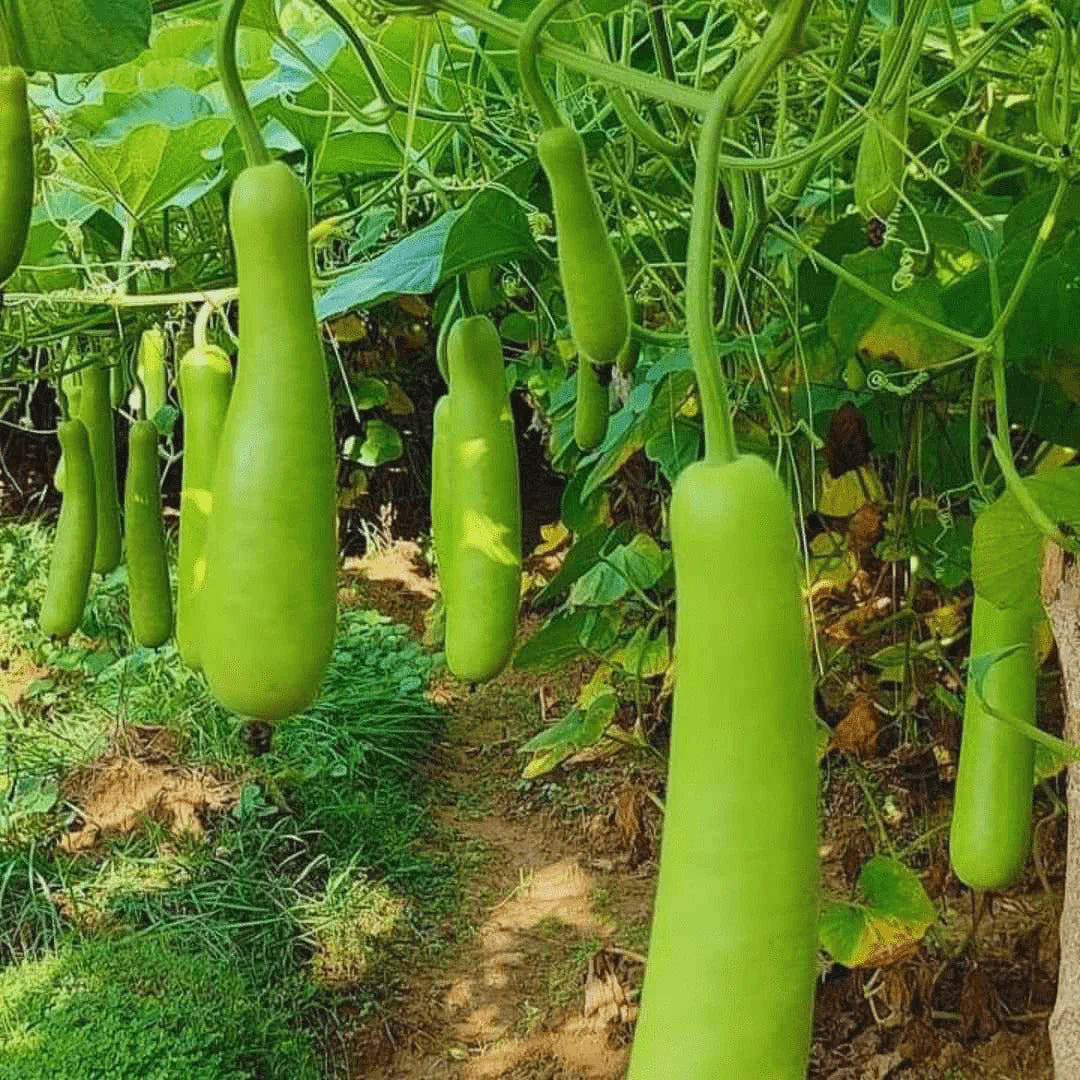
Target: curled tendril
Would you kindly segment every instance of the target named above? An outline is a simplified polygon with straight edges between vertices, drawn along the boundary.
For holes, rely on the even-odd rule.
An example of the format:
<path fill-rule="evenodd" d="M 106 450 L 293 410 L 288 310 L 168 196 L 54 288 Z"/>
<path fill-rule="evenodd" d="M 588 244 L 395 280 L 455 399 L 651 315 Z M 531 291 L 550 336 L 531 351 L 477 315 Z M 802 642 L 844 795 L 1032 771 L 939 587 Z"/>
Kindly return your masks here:
<path fill-rule="evenodd" d="M 901 292 L 911 287 L 915 282 L 914 267 L 914 256 L 909 248 L 905 247 L 900 260 L 900 264 L 892 279 L 891 285 L 894 292 Z"/>
<path fill-rule="evenodd" d="M 53 73 L 48 73 L 48 78 L 54 95 L 61 104 L 71 107 L 77 107 L 87 100 L 84 91 L 88 84 L 85 79 L 79 81 L 76 85 L 76 89 L 77 97 L 70 100 L 64 97 L 61 93 L 57 76 Z"/>
<path fill-rule="evenodd" d="M 873 369 L 867 376 L 867 387 L 872 390 L 886 392 L 901 397 L 908 397 L 930 380 L 931 376 L 927 371 L 920 371 L 906 384 L 897 383 L 885 372 L 879 369 Z"/>

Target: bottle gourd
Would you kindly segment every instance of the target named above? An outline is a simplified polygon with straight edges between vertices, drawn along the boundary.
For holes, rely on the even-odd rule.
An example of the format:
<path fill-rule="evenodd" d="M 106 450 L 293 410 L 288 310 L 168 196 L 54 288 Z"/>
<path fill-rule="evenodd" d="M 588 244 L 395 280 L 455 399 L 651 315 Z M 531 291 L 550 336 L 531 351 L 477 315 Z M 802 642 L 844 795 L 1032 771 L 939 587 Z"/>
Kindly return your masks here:
<path fill-rule="evenodd" d="M 728 464 L 694 463 L 678 477 L 670 508 L 677 598 L 676 639 L 677 674 L 660 870 L 642 1002 L 628 1080 L 804 1080 L 809 1056 L 816 970 L 817 896 L 816 760 L 811 678 L 790 501 L 775 473 L 761 458 L 743 456 Z"/>
<path fill-rule="evenodd" d="M 65 488 L 51 556 L 46 594 L 39 620 L 42 631 L 51 637 L 67 637 L 77 629 L 82 619 L 94 564 L 97 514 L 94 466 L 87 429 L 81 420 L 73 418 L 60 423 L 58 431 L 65 467 Z"/>
<path fill-rule="evenodd" d="M 316 694 L 332 652 L 336 622 L 336 463 L 328 373 L 314 308 L 308 236 L 310 213 L 305 186 L 285 163 L 275 162 L 246 168 L 232 189 L 229 211 L 236 257 L 240 297 L 240 341 L 237 376 L 220 443 L 213 485 L 214 498 L 207 543 L 207 563 L 200 618 L 200 658 L 213 693 L 224 706 L 245 717 L 271 722 L 308 708 Z"/>
<path fill-rule="evenodd" d="M 609 235 L 602 211 L 587 170 L 585 147 L 581 136 L 572 128 L 561 126 L 548 129 L 540 135 L 537 146 L 539 159 L 548 179 L 553 200 L 559 267 L 571 333 L 582 357 L 596 364 L 615 363 L 626 349 L 630 334 L 629 304 L 621 265 Z"/>
<path fill-rule="evenodd" d="M 965 701 L 950 840 L 950 860 L 957 877 L 971 888 L 985 890 L 1006 888 L 1019 878 L 1030 850 L 1034 773 L 1034 743 L 1020 732 L 987 712 L 969 675 Z M 972 617 L 970 652 L 971 658 L 1019 644 L 1021 648 L 997 660 L 989 669 L 982 684 L 983 698 L 992 709 L 1034 725 L 1036 712 L 1036 670 L 1033 645 L 1034 619 L 1030 611 L 1000 608 L 976 593 Z"/>
<path fill-rule="evenodd" d="M 21 261 L 28 237 L 33 205 L 35 174 L 33 138 L 25 74 L 19 67 L 0 66 L 0 288 L 12 276 Z"/>
<path fill-rule="evenodd" d="M 206 577 L 206 543 L 213 503 L 213 480 L 219 445 L 232 389 L 232 367 L 227 355 L 215 345 L 191 348 L 181 360 L 179 367 L 180 394 L 183 416 L 184 448 L 180 515 L 176 628 L 178 649 L 184 662 L 194 670 L 202 670 L 200 657 L 199 601 Z"/>
<path fill-rule="evenodd" d="M 609 419 L 609 396 L 607 387 L 602 384 L 594 367 L 587 359 L 580 359 L 577 371 L 577 391 L 574 422 L 574 438 L 577 445 L 582 451 L 589 451 L 600 445 L 606 437 Z"/>
<path fill-rule="evenodd" d="M 492 678 L 504 668 L 513 650 L 521 590 L 521 509 L 517 449 L 499 332 L 489 318 L 478 316 L 458 320 L 449 334 L 448 348 L 450 383 L 445 481 L 446 509 L 442 516 L 451 546 L 444 598 L 447 604 L 446 653 L 448 667 L 459 679 L 473 684 Z"/>
<path fill-rule="evenodd" d="M 151 420 L 139 420 L 132 425 L 129 433 L 127 470 L 124 495 L 130 611 L 135 640 L 144 647 L 155 648 L 164 644 L 172 634 L 173 624 L 172 599 L 161 506 L 158 431 Z"/>
<path fill-rule="evenodd" d="M 122 554 L 122 539 L 117 469 L 114 416 L 111 405 L 109 370 L 99 357 L 82 371 L 82 396 L 80 404 L 80 417 L 87 429 L 94 465 L 97 508 L 97 521 L 94 569 L 97 573 L 107 574 L 120 565 Z"/>

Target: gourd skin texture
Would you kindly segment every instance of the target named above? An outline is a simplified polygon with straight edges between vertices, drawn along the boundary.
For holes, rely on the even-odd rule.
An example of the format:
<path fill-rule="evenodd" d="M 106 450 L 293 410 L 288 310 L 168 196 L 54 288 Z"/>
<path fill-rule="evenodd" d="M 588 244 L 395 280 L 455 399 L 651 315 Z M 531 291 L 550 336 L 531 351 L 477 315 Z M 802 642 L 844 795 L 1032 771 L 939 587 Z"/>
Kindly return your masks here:
<path fill-rule="evenodd" d="M 583 359 L 579 364 L 577 372 L 577 393 L 574 423 L 574 440 L 580 449 L 586 451 L 592 450 L 603 442 L 607 432 L 609 415 L 608 388 L 602 385 L 592 364 Z"/>
<path fill-rule="evenodd" d="M 485 317 L 472 317 L 458 321 L 449 334 L 448 355 L 451 380 L 446 485 L 448 530 L 452 548 L 447 577 L 446 655 L 448 667 L 462 681 L 476 683 L 495 677 L 507 664 L 514 645 L 521 588 L 521 512 L 518 461 L 514 424 L 506 385 L 501 340 L 493 323 Z"/>
<path fill-rule="evenodd" d="M 183 409 L 184 445 L 179 540 L 176 627 L 178 649 L 184 662 L 194 670 L 201 670 L 198 604 L 206 573 L 206 543 L 213 501 L 213 480 L 219 445 L 232 390 L 232 366 L 226 354 L 215 345 L 188 350 L 179 366 L 179 382 Z"/>
<path fill-rule="evenodd" d="M 867 126 L 862 135 L 857 156 L 854 179 L 854 193 L 856 206 L 864 217 L 884 220 L 892 213 L 898 203 L 906 167 L 905 147 L 907 139 L 908 119 L 908 87 L 906 83 L 887 110 L 871 109 L 867 118 Z M 894 31 L 884 31 L 880 64 L 883 68 L 896 45 L 897 39 Z"/>
<path fill-rule="evenodd" d="M 729 465 L 694 463 L 678 477 L 670 509 L 677 598 L 676 654 L 678 666 L 659 881 L 639 1022 L 627 1080 L 804 1080 L 809 1056 L 816 970 L 818 890 L 816 762 L 811 680 L 790 503 L 781 483 L 764 460 L 744 455 Z"/>
<path fill-rule="evenodd" d="M 630 333 L 629 305 L 621 266 L 609 236 L 602 212 L 587 171 L 584 143 L 576 131 L 565 126 L 544 131 L 539 138 L 537 147 L 539 159 L 550 185 L 554 206 L 559 264 L 571 333 L 583 358 L 598 364 L 615 363 L 625 349 Z"/>
<path fill-rule="evenodd" d="M 964 713 L 950 841 L 950 859 L 955 873 L 967 886 L 977 889 L 1001 889 L 1014 883 L 1021 874 L 1030 849 L 1034 770 L 1034 743 L 1007 724 L 986 713 L 969 676 Z M 1019 610 L 999 608 L 976 593 L 972 617 L 971 658 L 1020 643 L 1025 647 L 993 663 L 982 684 L 983 695 L 991 708 L 1034 725 L 1036 713 L 1036 669 L 1033 646 L 1033 617 Z"/>
<path fill-rule="evenodd" d="M 144 647 L 155 648 L 165 643 L 171 635 L 173 627 L 173 611 L 160 496 L 160 476 L 157 429 L 151 421 L 139 420 L 130 429 L 128 447 L 129 451 L 125 490 L 125 514 L 130 610 L 134 639 Z"/>
<path fill-rule="evenodd" d="M 240 344 L 237 377 L 221 438 L 213 485 L 214 499 L 207 544 L 207 569 L 202 599 L 200 659 L 214 694 L 223 705 L 241 715 L 270 722 L 304 710 L 314 700 L 332 652 L 336 625 L 336 464 L 328 374 L 313 303 L 308 236 L 310 213 L 305 186 L 283 162 L 245 169 L 233 186 L 230 209 L 240 289 Z"/>
<path fill-rule="evenodd" d="M 66 487 L 54 541 L 45 599 L 40 614 L 40 628 L 51 637 L 68 637 L 81 623 L 93 567 L 97 513 L 94 470 L 88 433 L 81 420 L 72 419 L 59 424 L 58 434 L 66 463 Z"/>
<path fill-rule="evenodd" d="M 80 418 L 87 428 L 94 465 L 97 503 L 97 522 L 94 570 L 99 573 L 109 573 L 121 563 L 122 541 L 117 471 L 114 418 L 111 406 L 109 371 L 99 359 L 82 370 L 83 389 L 80 407 Z"/>
<path fill-rule="evenodd" d="M 433 423 L 432 480 L 431 506 L 433 538 L 440 586 L 445 605 L 450 574 L 449 569 L 454 544 L 450 534 L 450 512 L 452 489 L 449 473 L 450 463 L 448 459 L 450 448 L 450 395 L 443 395 L 435 406 Z"/>
<path fill-rule="evenodd" d="M 12 276 L 21 261 L 28 236 L 33 204 L 35 171 L 33 139 L 25 75 L 21 69 L 14 67 L 0 67 L 0 287 Z"/>

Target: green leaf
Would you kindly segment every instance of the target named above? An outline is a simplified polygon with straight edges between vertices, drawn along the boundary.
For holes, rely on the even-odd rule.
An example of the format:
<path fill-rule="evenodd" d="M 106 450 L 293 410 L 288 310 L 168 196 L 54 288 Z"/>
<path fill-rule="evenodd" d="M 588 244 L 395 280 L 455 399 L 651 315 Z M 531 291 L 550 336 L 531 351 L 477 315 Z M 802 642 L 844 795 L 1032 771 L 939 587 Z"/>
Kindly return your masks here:
<path fill-rule="evenodd" d="M 633 635 L 623 648 L 617 652 L 613 658 L 632 678 L 647 679 L 666 674 L 671 664 L 671 653 L 668 635 L 664 631 L 650 638 L 646 627 L 640 627 Z"/>
<path fill-rule="evenodd" d="M 160 124 L 146 124 L 128 133 L 121 141 L 100 145 L 85 140 L 79 144 L 80 162 L 71 161 L 67 167 L 73 179 L 92 191 L 104 187 L 119 203 L 140 220 L 168 205 L 187 188 L 216 167 L 203 155 L 218 145 L 232 123 L 220 117 L 206 117 L 179 128 L 170 128 Z"/>
<path fill-rule="evenodd" d="M 698 459 L 701 452 L 702 431 L 700 425 L 693 421 L 680 417 L 668 428 L 646 442 L 644 449 L 648 459 L 659 465 L 666 479 L 673 484 L 685 467 Z"/>
<path fill-rule="evenodd" d="M 585 534 L 597 527 L 608 523 L 610 516 L 610 506 L 608 493 L 605 489 L 595 490 L 587 497 L 582 494 L 589 482 L 592 470 L 586 466 L 578 469 L 564 490 L 561 502 L 561 518 L 568 529 L 575 534 Z"/>
<path fill-rule="evenodd" d="M 367 410 L 385 405 L 391 396 L 385 381 L 372 377 L 361 377 L 351 384 L 351 395 L 357 409 L 362 410 Z"/>
<path fill-rule="evenodd" d="M 514 660 L 514 667 L 520 670 L 554 670 L 566 663 L 580 657 L 583 651 L 604 654 L 616 643 L 619 627 L 618 614 L 608 609 L 581 608 L 575 611 L 560 612 L 551 619 L 530 639 L 519 650 Z"/>
<path fill-rule="evenodd" d="M 365 438 L 354 460 L 367 467 L 376 467 L 396 460 L 402 456 L 404 449 L 400 433 L 391 425 L 381 420 L 373 419 L 368 422 L 365 431 Z"/>
<path fill-rule="evenodd" d="M 134 58 L 149 45 L 152 13 L 150 0 L 0 0 L 0 12 L 21 65 L 30 70 L 55 73 L 92 73 L 116 66 Z"/>
<path fill-rule="evenodd" d="M 325 320 L 396 295 L 422 295 L 432 292 L 444 281 L 473 267 L 533 254 L 535 249 L 524 211 L 518 202 L 502 192 L 486 190 L 478 193 L 464 209 L 449 211 L 427 226 L 410 234 L 370 262 L 342 275 L 322 295 L 318 303 L 319 318 Z"/>
<path fill-rule="evenodd" d="M 603 557 L 599 563 L 579 578 L 572 588 L 569 602 L 574 606 L 603 606 L 613 603 L 632 592 L 647 590 L 657 584 L 671 566 L 670 553 L 663 551 L 647 533 L 638 533 L 630 542 L 619 546 Z"/>
<path fill-rule="evenodd" d="M 1040 610 L 1041 558 L 1044 537 L 1031 521 L 1014 496 L 1007 492 L 975 520 L 972 554 L 972 575 L 977 592 L 998 606 L 1027 610 L 1034 614 Z M 1080 529 L 1080 468 L 1060 468 L 1026 478 L 1023 482 L 1031 496 L 1052 520 L 1068 530 Z"/>
<path fill-rule="evenodd" d="M 571 587 L 582 575 L 595 566 L 602 551 L 617 544 L 627 542 L 633 527 L 629 522 L 622 522 L 613 530 L 603 525 L 592 530 L 579 538 L 568 552 L 557 574 L 537 596 L 536 604 L 544 604 L 554 599 Z"/>
<path fill-rule="evenodd" d="M 907 953 L 919 942 L 936 919 L 936 911 L 918 876 L 897 860 L 878 854 L 865 865 L 860 875 L 858 886 L 863 903 L 834 903 L 824 906 L 819 923 L 819 938 L 823 947 L 835 961 L 849 967 L 878 967 L 887 965 Z"/>

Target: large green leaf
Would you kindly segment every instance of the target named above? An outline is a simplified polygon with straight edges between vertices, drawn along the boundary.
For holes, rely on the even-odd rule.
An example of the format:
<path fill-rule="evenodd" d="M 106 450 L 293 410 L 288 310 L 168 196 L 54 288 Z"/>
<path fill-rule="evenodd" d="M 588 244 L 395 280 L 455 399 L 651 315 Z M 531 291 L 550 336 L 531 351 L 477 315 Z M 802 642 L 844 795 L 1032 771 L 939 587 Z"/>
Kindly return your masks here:
<path fill-rule="evenodd" d="M 131 131 L 121 141 L 102 145 L 84 141 L 79 146 L 80 159 L 69 163 L 68 167 L 74 179 L 91 191 L 106 189 L 135 219 L 142 219 L 168 205 L 184 190 L 217 167 L 203 155 L 218 145 L 231 124 L 227 119 L 210 116 L 178 128 L 170 128 L 160 124 L 148 124 Z"/>
<path fill-rule="evenodd" d="M 976 519 L 972 551 L 972 574 L 976 591 L 998 606 L 1025 609 L 1036 613 L 1040 608 L 1041 555 L 1044 538 L 1012 494 L 1007 492 Z M 1080 468 L 1061 468 L 1025 478 L 1023 482 L 1030 495 L 1053 522 L 1072 530 L 1080 528 Z"/>
<path fill-rule="evenodd" d="M 96 72 L 118 65 L 135 57 L 148 46 L 152 14 L 149 0 L 0 0 L 0 12 L 7 27 L 19 62 L 28 69 L 59 74 Z"/>
<path fill-rule="evenodd" d="M 541 670 L 553 670 L 581 656 L 583 652 L 605 653 L 616 643 L 619 629 L 618 613 L 609 608 L 581 608 L 575 611 L 560 612 L 551 619 L 521 647 L 514 659 L 514 667 L 518 669 Z"/>
<path fill-rule="evenodd" d="M 418 295 L 433 292 L 441 282 L 476 266 L 502 262 L 509 258 L 534 254 L 535 248 L 525 213 L 517 201 L 502 192 L 489 189 L 478 193 L 465 208 L 448 212 L 424 228 L 412 233 L 371 261 L 339 277 L 320 297 L 318 305 L 319 318 L 325 320 L 397 295 Z"/>
<path fill-rule="evenodd" d="M 864 903 L 835 903 L 826 905 L 821 914 L 819 932 L 821 944 L 835 961 L 849 967 L 873 967 L 884 966 L 905 954 L 918 943 L 936 918 L 936 911 L 919 878 L 910 869 L 893 859 L 878 854 L 863 867 L 858 884 Z"/>

